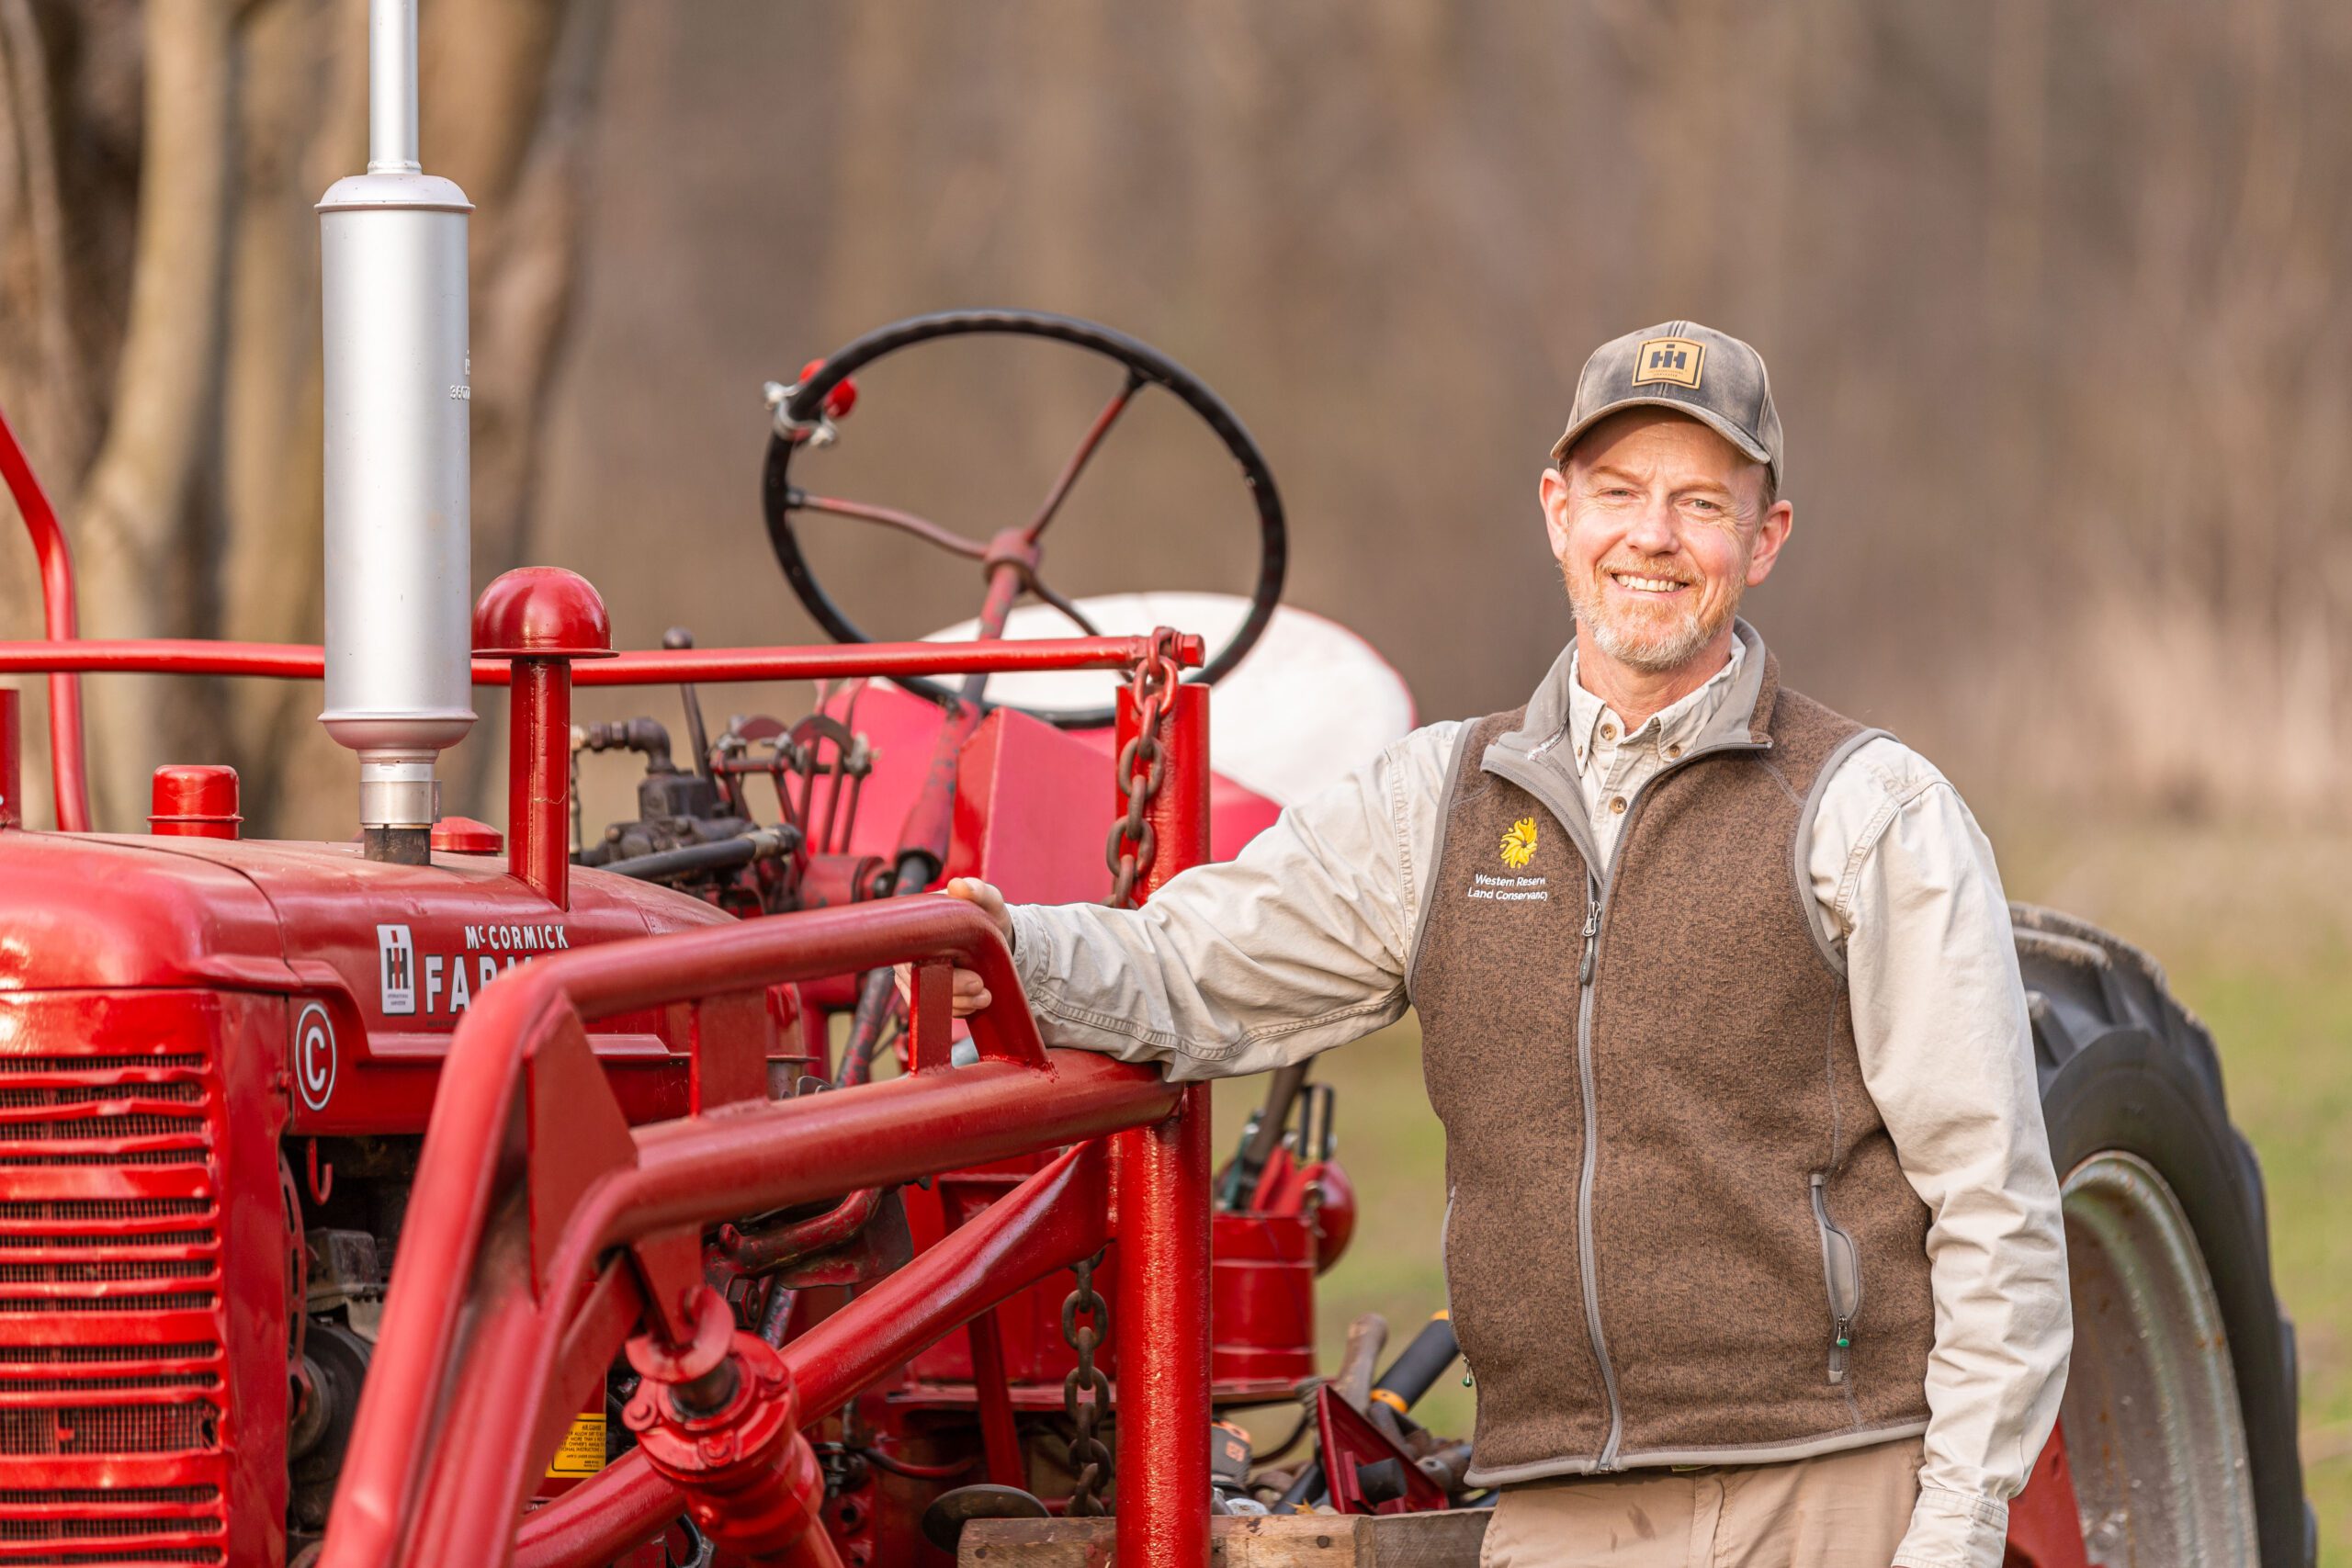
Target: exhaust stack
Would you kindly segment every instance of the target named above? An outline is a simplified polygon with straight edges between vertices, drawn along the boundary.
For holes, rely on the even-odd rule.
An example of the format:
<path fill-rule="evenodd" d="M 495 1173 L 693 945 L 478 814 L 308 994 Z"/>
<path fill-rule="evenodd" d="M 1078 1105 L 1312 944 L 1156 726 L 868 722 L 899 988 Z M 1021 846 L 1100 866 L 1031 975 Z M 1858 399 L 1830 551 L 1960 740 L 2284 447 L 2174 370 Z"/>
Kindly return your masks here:
<path fill-rule="evenodd" d="M 470 700 L 469 413 L 467 249 L 469 200 L 454 182 L 422 173 L 418 159 L 417 0 L 369 0 L 370 147 L 368 172 L 338 180 L 320 201 L 324 395 L 325 728 L 360 758 L 360 820 L 369 858 L 424 864 L 438 808 L 437 753 L 463 738 L 475 721 Z"/>

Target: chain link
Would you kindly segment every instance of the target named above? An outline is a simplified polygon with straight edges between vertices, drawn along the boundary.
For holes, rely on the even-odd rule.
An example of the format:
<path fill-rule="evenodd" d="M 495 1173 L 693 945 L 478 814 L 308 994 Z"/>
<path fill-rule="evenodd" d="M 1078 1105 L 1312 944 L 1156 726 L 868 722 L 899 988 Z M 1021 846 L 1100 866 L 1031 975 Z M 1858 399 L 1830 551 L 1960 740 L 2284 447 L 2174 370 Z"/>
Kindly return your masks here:
<path fill-rule="evenodd" d="M 1166 775 L 1167 759 L 1163 738 L 1182 672 L 1175 656 L 1175 632 L 1162 627 L 1155 635 L 1152 654 L 1136 665 L 1132 688 L 1137 717 L 1136 734 L 1120 752 L 1114 772 L 1126 795 L 1126 811 L 1114 825 L 1106 841 L 1106 863 L 1113 874 L 1113 886 L 1105 904 L 1115 908 L 1132 908 L 1137 905 L 1136 886 L 1156 859 L 1157 840 L 1148 814 Z"/>
<path fill-rule="evenodd" d="M 1092 1275 L 1101 1253 L 1076 1265 L 1076 1289 L 1066 1297 L 1062 1312 L 1063 1334 L 1076 1352 L 1077 1363 L 1064 1380 L 1064 1404 L 1073 1430 L 1067 1455 L 1075 1478 L 1067 1510 L 1071 1516 L 1096 1517 L 1109 1512 L 1098 1495 L 1110 1480 L 1113 1451 L 1097 1433 L 1098 1421 L 1111 1401 L 1111 1385 L 1093 1359 L 1107 1324 L 1107 1303 L 1092 1287 Z"/>
<path fill-rule="evenodd" d="M 1137 720 L 1136 734 L 1120 752 L 1115 772 L 1126 797 L 1126 810 L 1110 829 L 1105 852 L 1114 885 L 1105 904 L 1121 909 L 1136 907 L 1138 886 L 1156 860 L 1157 837 L 1148 815 L 1166 776 L 1165 729 L 1181 676 L 1172 629 L 1158 630 L 1150 655 L 1137 662 L 1132 687 Z M 1064 1380 L 1064 1407 L 1074 1432 L 1069 1445 L 1069 1463 L 1075 1478 L 1067 1510 L 1070 1516 L 1095 1517 L 1109 1512 L 1100 1495 L 1110 1482 L 1114 1452 L 1098 1433 L 1098 1425 L 1111 1399 L 1111 1385 L 1093 1359 L 1108 1325 L 1108 1304 L 1091 1285 L 1100 1254 L 1076 1265 L 1076 1288 L 1063 1302 L 1063 1335 L 1076 1355 L 1076 1365 Z"/>

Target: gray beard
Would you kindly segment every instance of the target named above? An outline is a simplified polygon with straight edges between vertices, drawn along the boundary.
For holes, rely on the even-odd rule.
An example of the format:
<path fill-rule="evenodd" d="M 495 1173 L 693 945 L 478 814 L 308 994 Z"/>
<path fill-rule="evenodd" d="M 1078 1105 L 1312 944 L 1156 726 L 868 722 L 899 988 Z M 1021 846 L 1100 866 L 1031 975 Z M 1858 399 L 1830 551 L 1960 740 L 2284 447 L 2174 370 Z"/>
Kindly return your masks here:
<path fill-rule="evenodd" d="M 1637 636 L 1611 619 L 1592 586 L 1563 567 L 1563 580 L 1576 621 L 1590 632 L 1599 649 L 1618 662 L 1646 674 L 1667 673 L 1686 664 L 1708 644 L 1736 613 L 1739 595 L 1736 592 L 1716 615 L 1702 618 L 1696 610 L 1681 612 L 1678 623 L 1661 630 L 1646 630 Z"/>

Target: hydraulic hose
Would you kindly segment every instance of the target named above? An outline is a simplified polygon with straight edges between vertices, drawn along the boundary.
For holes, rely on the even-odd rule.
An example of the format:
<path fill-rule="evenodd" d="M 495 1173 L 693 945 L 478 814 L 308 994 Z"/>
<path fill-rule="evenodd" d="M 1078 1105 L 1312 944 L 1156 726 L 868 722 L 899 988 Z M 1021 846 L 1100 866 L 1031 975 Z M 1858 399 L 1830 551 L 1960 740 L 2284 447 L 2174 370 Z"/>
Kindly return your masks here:
<path fill-rule="evenodd" d="M 597 869 L 639 880 L 663 881 L 684 875 L 698 875 L 731 870 L 781 852 L 785 846 L 781 835 L 772 829 L 759 832 L 610 862 Z"/>

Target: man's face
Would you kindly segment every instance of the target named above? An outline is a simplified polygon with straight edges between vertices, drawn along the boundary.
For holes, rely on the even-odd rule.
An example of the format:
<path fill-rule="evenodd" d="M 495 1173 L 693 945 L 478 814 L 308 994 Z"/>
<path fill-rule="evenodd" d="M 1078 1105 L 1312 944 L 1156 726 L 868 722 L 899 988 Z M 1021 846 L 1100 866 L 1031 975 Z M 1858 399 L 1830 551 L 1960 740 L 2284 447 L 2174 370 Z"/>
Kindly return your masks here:
<path fill-rule="evenodd" d="M 1640 408 L 1616 414 L 1585 434 L 1567 455 L 1564 470 L 1546 470 L 1541 490 L 1547 531 L 1576 617 L 1603 654 L 1638 671 L 1658 673 L 1682 667 L 1725 635 L 1744 591 L 1766 580 L 1789 531 L 1793 511 L 1786 501 L 1762 506 L 1764 470 L 1705 424 L 1661 410 Z"/>

